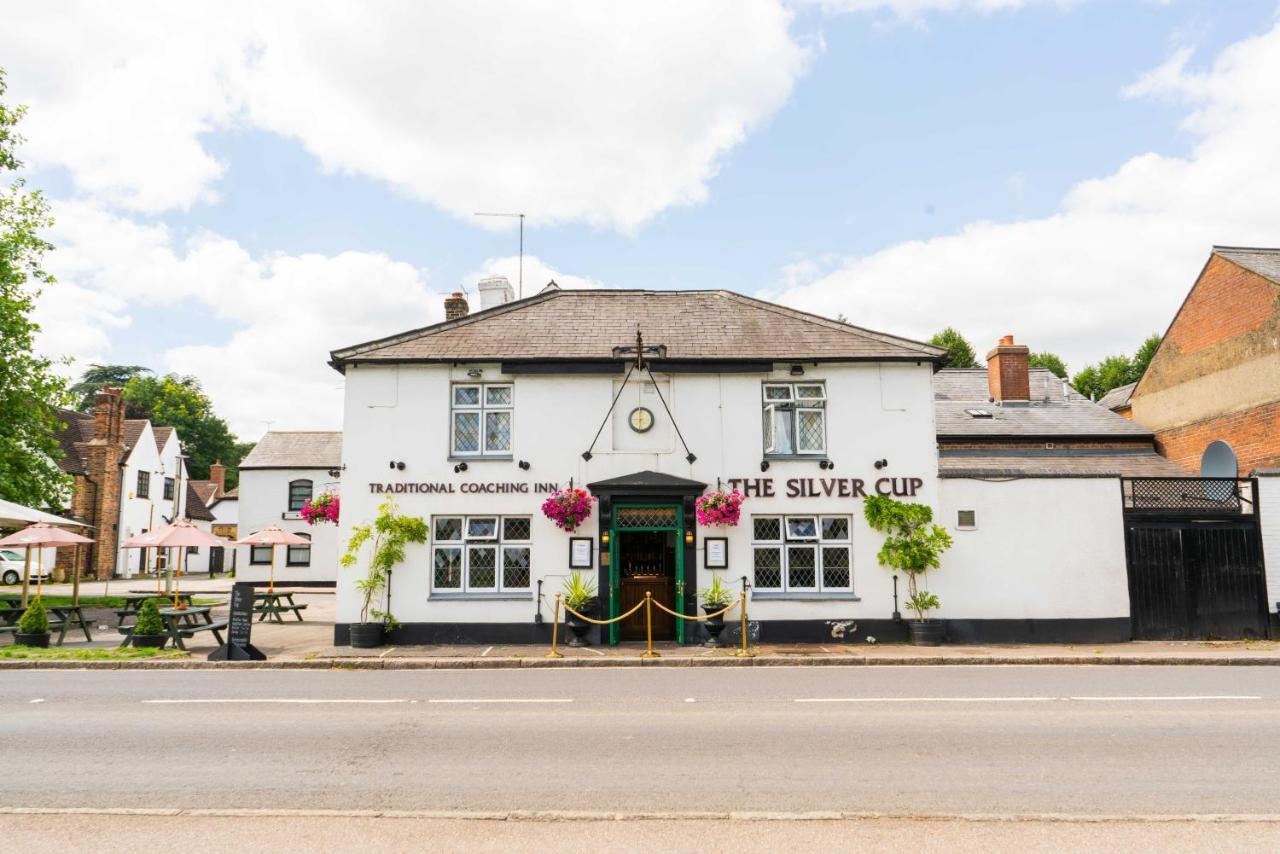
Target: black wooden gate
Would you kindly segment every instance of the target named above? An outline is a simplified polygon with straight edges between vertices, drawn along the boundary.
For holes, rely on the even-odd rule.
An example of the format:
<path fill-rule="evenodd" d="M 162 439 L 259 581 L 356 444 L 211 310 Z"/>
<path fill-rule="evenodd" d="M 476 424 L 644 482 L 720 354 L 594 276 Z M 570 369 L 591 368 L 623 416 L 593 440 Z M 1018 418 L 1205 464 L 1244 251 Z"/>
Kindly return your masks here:
<path fill-rule="evenodd" d="M 1267 595 L 1257 510 L 1257 483 L 1252 479 L 1135 478 L 1122 480 L 1128 577 L 1133 638 L 1147 640 L 1264 638 L 1268 635 Z"/>

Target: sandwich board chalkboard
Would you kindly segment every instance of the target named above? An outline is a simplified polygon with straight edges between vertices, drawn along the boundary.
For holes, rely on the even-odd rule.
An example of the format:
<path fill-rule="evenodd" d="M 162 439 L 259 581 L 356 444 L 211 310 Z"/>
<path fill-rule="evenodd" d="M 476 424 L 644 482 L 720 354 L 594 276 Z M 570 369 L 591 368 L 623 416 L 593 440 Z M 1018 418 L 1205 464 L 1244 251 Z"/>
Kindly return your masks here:
<path fill-rule="evenodd" d="M 227 642 L 209 654 L 208 660 L 240 661 L 265 660 L 267 656 L 251 644 L 251 633 L 253 622 L 254 584 L 246 582 L 238 582 L 233 585 L 231 595 Z"/>

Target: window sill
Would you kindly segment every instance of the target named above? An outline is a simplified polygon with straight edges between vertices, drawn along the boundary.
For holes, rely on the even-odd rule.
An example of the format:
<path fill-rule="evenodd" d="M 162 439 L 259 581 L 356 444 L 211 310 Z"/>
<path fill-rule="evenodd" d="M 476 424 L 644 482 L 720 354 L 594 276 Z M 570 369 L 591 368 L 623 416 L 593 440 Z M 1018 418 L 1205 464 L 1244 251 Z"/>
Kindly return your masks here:
<path fill-rule="evenodd" d="M 451 455 L 446 458 L 450 462 L 510 462 L 514 460 L 514 455 L 497 456 L 493 455 Z"/>
<path fill-rule="evenodd" d="M 820 462 L 827 461 L 828 457 L 826 453 L 816 453 L 812 454 L 796 454 L 782 455 L 764 454 L 763 459 L 768 462 L 791 461 L 803 461 Z"/>
<path fill-rule="evenodd" d="M 833 601 L 860 602 L 862 598 L 848 592 L 829 593 L 815 592 L 760 591 L 759 591 L 752 590 L 750 597 L 752 600 L 769 601 Z"/>
<path fill-rule="evenodd" d="M 533 599 L 532 592 L 524 593 L 512 593 L 500 592 L 496 593 L 480 592 L 440 592 L 432 591 L 428 597 L 429 601 L 529 601 Z"/>

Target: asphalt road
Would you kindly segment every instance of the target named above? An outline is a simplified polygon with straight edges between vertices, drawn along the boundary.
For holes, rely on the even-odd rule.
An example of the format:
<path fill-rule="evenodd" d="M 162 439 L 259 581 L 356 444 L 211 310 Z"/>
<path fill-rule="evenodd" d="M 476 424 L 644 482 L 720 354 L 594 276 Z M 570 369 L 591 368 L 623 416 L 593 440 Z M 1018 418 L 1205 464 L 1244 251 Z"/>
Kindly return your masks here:
<path fill-rule="evenodd" d="M 20 671 L 0 675 L 0 751 L 9 770 L 41 768 L 44 773 L 0 775 L 0 807 L 127 807 L 430 810 L 703 811 L 861 811 L 919 815 L 977 814 L 1180 815 L 1280 813 L 1280 667 L 942 667 L 408 671 Z"/>

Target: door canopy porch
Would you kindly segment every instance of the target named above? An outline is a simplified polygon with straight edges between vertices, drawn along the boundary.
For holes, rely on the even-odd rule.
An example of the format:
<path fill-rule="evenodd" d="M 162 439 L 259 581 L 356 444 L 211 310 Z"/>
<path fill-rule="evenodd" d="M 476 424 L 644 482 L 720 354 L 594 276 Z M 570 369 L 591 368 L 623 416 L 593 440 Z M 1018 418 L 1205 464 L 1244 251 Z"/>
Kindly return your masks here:
<path fill-rule="evenodd" d="M 694 480 L 663 473 L 645 470 L 588 484 L 588 488 L 593 495 L 604 497 L 624 496 L 631 497 L 660 496 L 696 496 L 701 494 L 707 489 L 707 484 Z"/>

